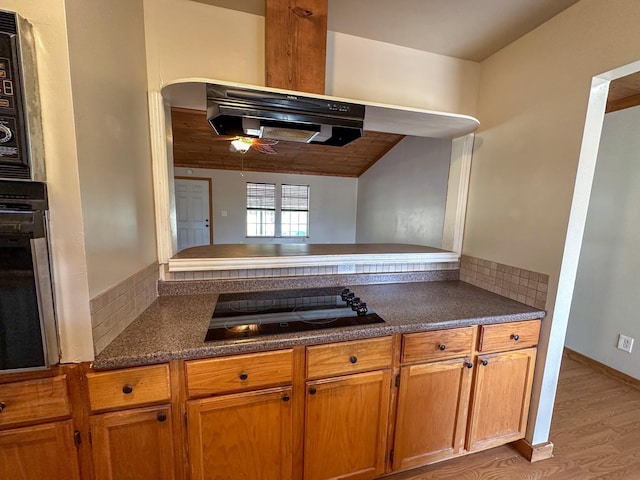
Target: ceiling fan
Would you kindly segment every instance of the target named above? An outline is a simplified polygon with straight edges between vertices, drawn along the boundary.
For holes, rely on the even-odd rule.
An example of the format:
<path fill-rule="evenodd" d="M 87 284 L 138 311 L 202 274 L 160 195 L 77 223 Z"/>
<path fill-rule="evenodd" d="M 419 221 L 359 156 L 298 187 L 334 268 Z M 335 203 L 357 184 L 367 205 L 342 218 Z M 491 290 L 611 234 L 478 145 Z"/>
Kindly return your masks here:
<path fill-rule="evenodd" d="M 215 135 L 213 140 L 229 141 L 230 143 L 229 150 L 234 153 L 239 153 L 244 154 L 251 148 L 263 154 L 273 155 L 279 153 L 272 147 L 280 142 L 278 140 L 274 140 L 241 136 L 233 136 Z"/>

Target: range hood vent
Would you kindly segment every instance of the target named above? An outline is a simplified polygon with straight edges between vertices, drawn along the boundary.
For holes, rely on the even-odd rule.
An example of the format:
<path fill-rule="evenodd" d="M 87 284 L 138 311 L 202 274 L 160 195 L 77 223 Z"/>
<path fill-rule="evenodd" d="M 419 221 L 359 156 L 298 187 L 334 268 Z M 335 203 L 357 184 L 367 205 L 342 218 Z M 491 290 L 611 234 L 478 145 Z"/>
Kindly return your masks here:
<path fill-rule="evenodd" d="M 334 100 L 328 97 L 301 96 L 297 93 L 283 93 L 257 90 L 224 85 L 207 84 L 207 119 L 217 134 L 247 136 L 278 140 L 335 146 L 344 146 L 362 136 L 365 109 L 363 105 Z"/>

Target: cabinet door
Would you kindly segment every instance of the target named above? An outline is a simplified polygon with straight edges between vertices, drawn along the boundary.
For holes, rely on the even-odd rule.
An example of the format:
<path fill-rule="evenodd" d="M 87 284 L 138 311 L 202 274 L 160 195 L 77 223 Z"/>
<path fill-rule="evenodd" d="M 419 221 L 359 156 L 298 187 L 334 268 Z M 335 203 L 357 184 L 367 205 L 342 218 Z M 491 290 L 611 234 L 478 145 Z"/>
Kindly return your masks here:
<path fill-rule="evenodd" d="M 464 445 L 472 373 L 467 358 L 403 367 L 401 371 L 394 449 L 393 470 L 402 470 L 440 460 L 455 455 Z"/>
<path fill-rule="evenodd" d="M 0 479 L 23 480 L 43 479 L 52 480 L 79 480 L 78 458 L 73 439 L 73 429 L 71 420 L 9 430 L 0 432 Z"/>
<path fill-rule="evenodd" d="M 390 389 L 390 370 L 370 372 L 307 382 L 305 429 L 304 438 L 304 480 L 320 480 L 333 479 L 350 480 L 371 479 L 384 473 Z"/>
<path fill-rule="evenodd" d="M 536 353 L 535 347 L 522 350 L 489 355 L 479 355 L 476 360 L 475 379 L 467 444 L 467 450 L 481 450 L 524 438 L 529 407 Z"/>
<path fill-rule="evenodd" d="M 167 480 L 175 478 L 175 468 L 170 408 L 166 405 L 157 407 L 141 408 L 91 416 L 90 420 L 95 474 L 96 480 L 129 480 L 148 479 Z"/>
<path fill-rule="evenodd" d="M 290 480 L 292 476 L 292 415 L 291 386 L 223 396 L 187 402 L 188 430 L 191 476 L 191 480 Z"/>

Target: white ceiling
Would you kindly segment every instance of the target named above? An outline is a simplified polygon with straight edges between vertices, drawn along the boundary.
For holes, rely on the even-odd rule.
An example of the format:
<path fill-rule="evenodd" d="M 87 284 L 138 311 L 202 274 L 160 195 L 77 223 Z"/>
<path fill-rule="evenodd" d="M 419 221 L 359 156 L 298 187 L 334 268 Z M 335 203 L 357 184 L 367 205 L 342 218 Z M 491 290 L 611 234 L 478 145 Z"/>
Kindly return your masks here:
<path fill-rule="evenodd" d="M 580 0 L 362 0 L 328 0 L 329 9 L 328 22 L 329 30 L 472 61 L 481 61 L 537 27 Z M 265 16 L 264 0 L 192 0 L 199 2 Z"/>

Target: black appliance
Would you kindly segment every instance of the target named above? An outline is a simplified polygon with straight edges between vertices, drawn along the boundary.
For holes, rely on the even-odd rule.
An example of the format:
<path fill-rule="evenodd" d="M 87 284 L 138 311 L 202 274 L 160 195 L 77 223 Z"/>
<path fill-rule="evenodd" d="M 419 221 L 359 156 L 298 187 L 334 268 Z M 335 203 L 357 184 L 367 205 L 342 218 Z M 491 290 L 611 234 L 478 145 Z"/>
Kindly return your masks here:
<path fill-rule="evenodd" d="M 204 341 L 241 339 L 259 336 L 342 327 L 384 323 L 383 319 L 369 308 L 365 302 L 348 289 L 343 287 L 321 288 L 220 294 Z"/>
<path fill-rule="evenodd" d="M 28 180 L 32 179 L 41 180 L 39 172 L 34 176 L 31 154 L 34 150 L 38 151 L 41 138 L 39 115 L 35 110 L 38 104 L 35 71 L 35 60 L 32 35 L 28 23 L 14 12 L 0 11 L 0 178 L 23 179 Z M 28 95 L 29 102 L 25 101 Z"/>
<path fill-rule="evenodd" d="M 217 134 L 224 135 L 234 135 L 256 137 L 268 139 L 336 146 L 343 146 L 361 137 L 363 132 L 365 109 L 364 105 L 346 102 L 322 96 L 314 96 L 292 92 L 259 90 L 246 87 L 214 84 L 207 84 L 207 119 Z"/>
<path fill-rule="evenodd" d="M 47 199 L 46 184 L 39 182 L 29 182 L 14 180 L 0 180 L 0 371 L 14 371 L 44 368 L 59 361 L 58 341 L 56 329 L 47 234 Z"/>

